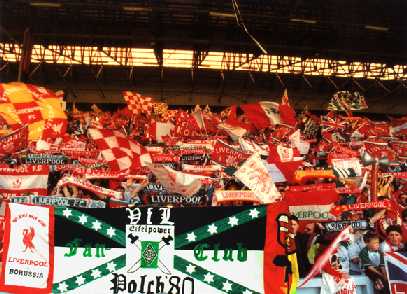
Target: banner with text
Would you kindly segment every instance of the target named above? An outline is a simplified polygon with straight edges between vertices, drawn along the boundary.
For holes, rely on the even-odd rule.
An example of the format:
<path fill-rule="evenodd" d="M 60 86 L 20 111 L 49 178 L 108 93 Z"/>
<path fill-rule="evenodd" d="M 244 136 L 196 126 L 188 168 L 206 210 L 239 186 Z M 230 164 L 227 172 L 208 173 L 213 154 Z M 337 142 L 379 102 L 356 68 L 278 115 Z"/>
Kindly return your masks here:
<path fill-rule="evenodd" d="M 55 269 L 53 293 L 72 291 L 76 293 L 164 293 L 208 294 L 224 292 L 229 293 L 264 293 L 263 280 L 264 269 L 263 260 L 266 229 L 266 206 L 244 207 L 200 208 L 165 208 L 89 209 L 55 208 L 56 221 L 55 232 Z"/>
<path fill-rule="evenodd" d="M 12 203 L 7 206 L 6 210 L 3 261 L 0 283 L 0 290 L 9 291 L 15 293 L 50 293 L 52 285 L 53 274 L 54 250 L 54 214 L 52 208 L 25 205 L 21 204 Z"/>

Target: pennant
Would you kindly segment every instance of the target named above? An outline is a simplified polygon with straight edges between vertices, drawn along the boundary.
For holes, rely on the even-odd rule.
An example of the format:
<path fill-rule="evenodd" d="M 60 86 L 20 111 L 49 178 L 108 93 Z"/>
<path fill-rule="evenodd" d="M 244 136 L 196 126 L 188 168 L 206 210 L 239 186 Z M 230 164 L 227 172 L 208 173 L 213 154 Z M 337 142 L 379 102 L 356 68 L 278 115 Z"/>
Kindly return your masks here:
<path fill-rule="evenodd" d="M 276 164 L 272 164 L 266 163 L 266 166 L 269 172 L 269 173 L 273 179 L 274 182 L 276 183 L 287 182 L 287 180 L 285 177 L 283 172 L 278 168 Z"/>
<path fill-rule="evenodd" d="M 241 152 L 236 150 L 236 149 L 220 140 L 218 140 L 215 145 L 211 154 L 211 159 L 216 162 L 225 166 L 234 166 L 238 165 L 243 161 L 247 159 L 250 155 L 251 154 Z"/>
<path fill-rule="evenodd" d="M 52 287 L 54 264 L 54 219 L 53 208 L 49 207 L 30 206 L 20 204 L 10 203 L 6 208 L 6 219 L 4 239 L 4 249 L 2 263 L 0 290 L 9 292 L 20 293 L 50 293 Z"/>
<path fill-rule="evenodd" d="M 259 155 L 260 154 L 255 153 L 246 160 L 239 168 L 235 173 L 234 176 L 252 190 L 262 203 L 272 203 L 280 199 L 281 195 L 278 191 L 266 167 L 263 163 Z"/>
<path fill-rule="evenodd" d="M 299 155 L 298 150 L 281 145 L 269 144 L 269 156 L 267 160 L 268 164 L 274 164 L 279 171 L 284 177 L 288 182 L 293 183 L 295 180 L 295 173 L 304 163 L 301 157 L 300 158 L 296 157 Z"/>
<path fill-rule="evenodd" d="M 200 108 L 197 109 L 191 113 L 191 116 L 195 119 L 197 126 L 198 124 L 199 129 L 203 130 L 207 129 L 205 127 L 205 123 L 204 118 L 202 112 Z"/>
<path fill-rule="evenodd" d="M 49 166 L 45 165 L 20 165 L 15 168 L 4 167 L 0 167 L 0 193 L 7 197 L 13 196 L 17 196 L 25 194 L 47 195 L 47 186 L 49 170 Z"/>
<path fill-rule="evenodd" d="M 184 111 L 178 111 L 178 113 L 176 117 L 175 118 L 175 128 L 171 131 L 172 136 L 181 137 L 185 138 L 186 137 L 192 137 L 201 136 L 202 134 L 201 130 L 198 124 L 198 121 L 190 114 Z"/>

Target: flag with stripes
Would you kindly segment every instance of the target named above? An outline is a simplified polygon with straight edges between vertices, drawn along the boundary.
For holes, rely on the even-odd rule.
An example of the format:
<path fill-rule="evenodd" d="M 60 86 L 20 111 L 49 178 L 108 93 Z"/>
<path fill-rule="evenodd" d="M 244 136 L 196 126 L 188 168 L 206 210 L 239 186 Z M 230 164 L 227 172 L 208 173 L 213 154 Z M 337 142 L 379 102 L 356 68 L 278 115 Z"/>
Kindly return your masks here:
<path fill-rule="evenodd" d="M 386 252 L 384 257 L 387 276 L 389 282 L 389 286 L 391 294 L 400 294 L 407 293 L 407 270 L 406 272 L 407 264 L 407 252 Z"/>
<path fill-rule="evenodd" d="M 347 168 L 333 167 L 333 171 L 336 177 L 341 178 L 347 178 L 356 177 L 356 173 L 354 169 L 352 168 Z"/>

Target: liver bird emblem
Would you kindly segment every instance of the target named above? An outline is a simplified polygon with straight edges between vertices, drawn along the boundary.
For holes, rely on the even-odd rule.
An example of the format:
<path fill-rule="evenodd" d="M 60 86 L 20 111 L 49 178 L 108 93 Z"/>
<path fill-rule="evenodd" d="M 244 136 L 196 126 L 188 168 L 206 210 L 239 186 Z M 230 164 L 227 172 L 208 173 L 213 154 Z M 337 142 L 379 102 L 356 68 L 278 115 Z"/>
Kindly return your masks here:
<path fill-rule="evenodd" d="M 22 241 L 25 247 L 26 248 L 22 251 L 25 252 L 29 249 L 32 253 L 33 252 L 35 251 L 35 247 L 32 241 L 35 235 L 35 231 L 33 227 L 30 227 L 28 230 L 27 228 L 23 230 L 23 237 Z"/>

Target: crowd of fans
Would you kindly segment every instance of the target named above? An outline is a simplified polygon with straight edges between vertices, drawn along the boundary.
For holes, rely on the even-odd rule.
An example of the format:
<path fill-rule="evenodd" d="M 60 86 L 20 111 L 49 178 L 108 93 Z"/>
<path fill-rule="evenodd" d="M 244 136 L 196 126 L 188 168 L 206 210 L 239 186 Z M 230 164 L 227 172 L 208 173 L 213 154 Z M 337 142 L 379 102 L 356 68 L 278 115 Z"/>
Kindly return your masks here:
<path fill-rule="evenodd" d="M 391 208 L 378 209 L 372 208 L 346 211 L 331 220 L 352 222 L 364 220 L 369 224 L 365 229 L 353 229 L 350 239 L 341 243 L 330 263 L 335 272 L 345 276 L 366 274 L 373 282 L 376 290 L 386 293 L 388 285 L 383 263 L 383 253 L 405 250 L 407 240 L 407 180 L 405 176 L 398 177 L 391 175 L 407 173 L 406 129 L 399 126 L 407 123 L 406 118 L 375 122 L 367 118 L 341 115 L 331 112 L 320 117 L 306 110 L 295 117 L 292 124 L 281 123 L 262 128 L 254 126 L 249 115 L 239 107 L 232 107 L 220 113 L 212 113 L 209 108 L 194 110 L 194 114 L 198 113 L 205 127 L 189 138 L 182 137 L 183 130 L 198 129 L 192 114 L 184 110 L 170 110 L 165 107 L 147 115 L 141 113 L 136 117 L 126 109 L 113 112 L 103 111 L 94 106 L 91 111 L 79 111 L 75 107 L 69 113 L 67 132 L 63 136 L 42 142 L 46 147 L 38 151 L 38 143 L 30 146 L 25 150 L 5 156 L 0 160 L 10 168 L 24 163 L 24 156 L 29 152 L 55 154 L 60 154 L 59 148 L 73 141 L 86 147 L 86 153 L 98 149 L 87 133 L 89 128 L 115 129 L 142 145 L 149 153 L 155 150 L 173 158 L 158 162 L 153 163 L 168 166 L 177 171 L 182 171 L 185 164 L 201 167 L 216 166 L 221 167 L 205 174 L 211 180 L 204 183 L 197 193 L 201 198 L 193 206 L 211 206 L 215 190 L 250 190 L 233 175 L 244 160 L 230 165 L 213 161 L 211 155 L 213 151 L 207 148 L 209 141 L 216 142 L 220 140 L 240 154 L 259 152 L 264 162 L 275 163 L 271 158 L 274 147 L 282 146 L 292 153 L 287 161 L 297 164 L 291 174 L 293 178 L 296 171 L 333 171 L 332 158 L 344 159 L 357 158 L 363 171 L 361 175 L 356 175 L 351 168 L 345 168 L 350 175 L 315 176 L 299 181 L 291 180 L 288 173 L 285 180 L 274 183 L 284 202 L 284 193 L 292 187 L 331 184 L 337 188 L 340 196 L 334 206 L 387 200 L 391 202 Z M 151 195 L 177 194 L 167 190 L 147 168 L 139 165 L 127 174 L 116 173 L 117 177 L 87 178 L 88 172 L 96 170 L 103 175 L 112 172 L 108 164 L 99 158 L 89 158 L 86 164 L 81 163 L 81 158 L 71 158 L 65 163 L 77 166 L 69 169 L 50 167 L 47 190 L 49 195 L 76 198 L 100 200 L 106 203 L 108 207 L 116 207 L 144 205 L 191 206 L 191 202 L 151 203 Z M 300 276 L 305 277 L 322 253 L 331 243 L 339 232 L 328 232 L 323 222 L 304 221 L 292 215 L 290 221 L 295 237 Z M 63 177 L 75 177 L 77 181 L 84 180 L 93 187 L 100 187 L 121 193 L 121 200 L 99 191 L 85 188 L 74 184 L 57 185 Z M 150 133 L 151 125 L 156 122 L 172 123 L 176 127 L 159 141 Z M 226 122 L 233 129 L 239 128 L 245 131 L 241 137 L 252 143 L 252 149 L 243 148 L 242 143 L 235 133 L 216 126 Z M 216 205 L 245 205 L 258 203 L 245 199 L 220 203 Z M 367 155 L 377 161 L 387 159 L 386 163 L 376 165 L 375 171 Z M 300 137 L 295 145 L 291 137 L 296 130 L 300 130 Z M 378 178 L 378 183 L 374 182 L 375 173 L 385 173 L 387 177 Z M 308 146 L 305 151 L 301 149 L 300 143 Z M 287 163 L 278 158 L 276 164 Z M 178 195 L 178 199 L 193 195 Z M 188 150 L 189 159 L 182 150 Z M 10 201 L 10 197 L 4 197 L 4 201 Z"/>

